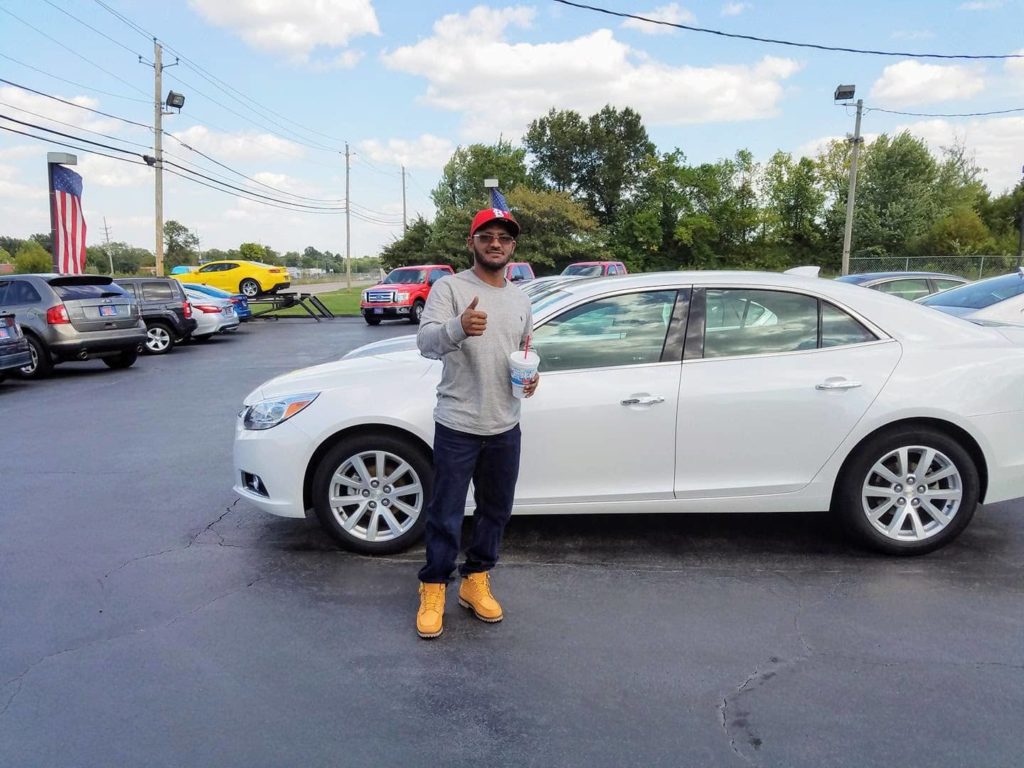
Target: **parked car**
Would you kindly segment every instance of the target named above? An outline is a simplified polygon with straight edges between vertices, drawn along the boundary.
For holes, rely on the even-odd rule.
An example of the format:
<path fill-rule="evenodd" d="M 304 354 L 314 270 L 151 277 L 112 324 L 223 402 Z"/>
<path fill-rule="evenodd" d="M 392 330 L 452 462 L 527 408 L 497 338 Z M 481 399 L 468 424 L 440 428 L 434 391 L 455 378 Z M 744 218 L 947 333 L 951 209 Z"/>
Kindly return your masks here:
<path fill-rule="evenodd" d="M 14 313 L 29 344 L 32 362 L 19 370 L 19 375 L 28 378 L 40 378 L 49 375 L 54 365 L 62 362 L 100 358 L 109 368 L 127 368 L 135 363 L 139 350 L 146 340 L 146 329 L 138 306 L 129 294 L 108 276 L 86 275 L 20 274 L 0 277 L 0 308 Z"/>
<path fill-rule="evenodd" d="M 192 334 L 192 338 L 197 341 L 206 341 L 217 333 L 236 330 L 239 326 L 240 322 L 234 309 L 234 304 L 228 299 L 216 298 L 194 290 L 186 289 L 186 294 L 191 305 L 197 326 Z"/>
<path fill-rule="evenodd" d="M 914 300 L 966 284 L 970 281 L 960 276 L 942 273 L 926 272 L 875 272 L 869 273 L 853 274 L 837 277 L 836 280 L 858 285 L 894 295 L 910 300 Z"/>
<path fill-rule="evenodd" d="M 220 289 L 205 285 L 192 283 L 183 283 L 184 288 L 194 291 L 216 298 L 229 300 L 235 308 L 235 312 L 239 320 L 243 322 L 252 317 L 252 312 L 249 306 L 248 299 L 244 294 L 227 292 Z"/>
<path fill-rule="evenodd" d="M 570 264 L 562 271 L 561 275 L 567 275 L 591 277 L 603 276 L 620 275 L 627 274 L 627 270 L 625 266 L 622 262 L 614 261 L 583 261 Z"/>
<path fill-rule="evenodd" d="M 147 339 L 143 350 L 148 354 L 157 355 L 169 353 L 177 343 L 188 340 L 196 327 L 192 309 L 180 283 L 174 279 L 159 277 L 139 277 L 135 278 L 116 278 L 115 282 L 133 295 L 140 308 L 147 330 Z"/>
<path fill-rule="evenodd" d="M 934 309 L 966 319 L 979 324 L 1001 325 L 1024 325 L 1024 271 L 1019 270 L 1013 273 L 981 280 L 922 299 L 921 303 Z"/>
<path fill-rule="evenodd" d="M 517 282 L 531 280 L 535 278 L 535 274 L 530 264 L 525 262 L 510 262 L 506 265 L 505 272 L 505 279 L 511 282 Z"/>
<path fill-rule="evenodd" d="M 199 268 L 196 266 L 184 265 L 177 265 L 170 270 L 169 275 L 173 275 L 186 274 L 197 270 Z"/>
<path fill-rule="evenodd" d="M 440 278 L 455 273 L 450 265 L 421 265 L 410 267 L 403 267 L 392 270 L 381 283 L 363 291 L 359 308 L 368 325 L 377 325 L 384 319 L 405 319 L 414 324 L 418 324 L 428 295 L 433 284 Z"/>
<path fill-rule="evenodd" d="M 32 363 L 32 359 L 28 341 L 24 336 L 14 314 L 0 310 L 0 381 L 4 380 L 7 374 Z"/>
<path fill-rule="evenodd" d="M 536 396 L 522 404 L 523 453 L 514 513 L 787 512 L 829 510 L 866 544 L 892 554 L 921 554 L 950 543 L 965 529 L 978 504 L 1024 497 L 1024 469 L 1020 449 L 1024 412 L 1019 383 L 1024 380 L 1024 332 L 976 326 L 894 297 L 835 281 L 782 274 L 710 271 L 638 274 L 618 278 L 570 281 L 534 303 L 535 325 L 531 347 L 541 355 L 541 382 Z M 395 552 L 411 545 L 424 529 L 424 506 L 430 495 L 433 410 L 442 364 L 394 343 L 388 352 L 365 353 L 273 378 L 248 394 L 236 425 L 234 446 L 235 492 L 263 511 L 302 519 L 309 510 L 343 546 L 367 553 Z M 712 320 L 706 310 L 715 304 L 727 309 Z"/>
<path fill-rule="evenodd" d="M 251 299 L 261 294 L 273 293 L 291 286 L 290 277 L 286 268 L 245 260 L 217 260 L 203 265 L 196 270 L 187 273 L 171 275 L 182 282 L 204 284 L 230 292 L 239 292 Z"/>

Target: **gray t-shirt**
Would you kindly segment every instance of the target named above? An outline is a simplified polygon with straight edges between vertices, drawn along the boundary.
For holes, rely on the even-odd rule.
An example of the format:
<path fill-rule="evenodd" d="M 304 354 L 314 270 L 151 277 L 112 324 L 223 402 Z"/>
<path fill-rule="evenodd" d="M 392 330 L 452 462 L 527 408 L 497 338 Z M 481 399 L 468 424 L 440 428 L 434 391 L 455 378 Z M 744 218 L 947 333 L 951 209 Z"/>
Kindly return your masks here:
<path fill-rule="evenodd" d="M 520 419 L 520 400 L 512 395 L 508 357 L 514 351 L 522 348 L 532 331 L 532 312 L 529 298 L 515 285 L 507 281 L 502 288 L 491 286 L 479 279 L 471 269 L 442 279 L 433 285 L 423 311 L 417 336 L 418 348 L 425 357 L 443 360 L 443 374 L 437 389 L 437 404 L 434 411 L 434 420 L 452 429 L 478 435 L 499 434 L 513 428 Z M 475 297 L 479 298 L 477 309 L 487 314 L 487 326 L 482 336 L 467 337 L 462 327 L 461 315 Z"/>

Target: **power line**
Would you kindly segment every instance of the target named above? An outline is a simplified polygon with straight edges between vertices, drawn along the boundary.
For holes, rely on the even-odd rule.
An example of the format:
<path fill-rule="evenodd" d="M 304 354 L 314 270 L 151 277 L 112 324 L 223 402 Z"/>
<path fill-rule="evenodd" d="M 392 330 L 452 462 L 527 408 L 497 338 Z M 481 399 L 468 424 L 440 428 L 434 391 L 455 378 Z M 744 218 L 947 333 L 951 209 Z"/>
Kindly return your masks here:
<path fill-rule="evenodd" d="M 127 51 L 135 55 L 139 55 L 138 52 L 133 50 L 119 41 L 87 23 L 66 10 L 57 5 L 50 0 L 42 0 L 46 3 L 75 21 L 93 31 Z"/>
<path fill-rule="evenodd" d="M 129 159 L 82 147 L 72 144 L 45 137 L 39 136 L 26 132 L 0 125 L 0 129 L 8 132 L 17 134 L 56 145 L 74 149 L 78 151 L 102 156 L 132 164 L 147 166 L 144 161 L 134 161 Z"/>
<path fill-rule="evenodd" d="M 0 113 L 0 118 L 21 125 L 50 133 L 84 143 L 135 156 L 144 159 L 143 155 L 133 151 L 94 141 L 70 134 L 65 133 L 42 126 L 17 119 Z"/>
<path fill-rule="evenodd" d="M 997 115 L 1024 112 L 1024 107 L 1000 110 L 979 112 L 957 113 L 925 113 L 898 111 L 872 107 L 864 107 L 864 112 L 879 112 L 883 113 L 903 116 L 926 117 L 941 117 L 945 118 L 966 117 L 976 117 Z"/>
<path fill-rule="evenodd" d="M 152 104 L 152 100 L 126 96 L 85 85 L 50 73 L 2 53 L 0 53 L 0 57 L 7 59 L 19 65 L 27 68 L 46 76 L 87 90 L 125 100 L 141 103 Z"/>
<path fill-rule="evenodd" d="M 13 82 L 0 77 L 0 82 L 59 102 L 74 107 L 107 117 L 113 118 L 129 124 L 145 128 L 151 130 L 151 126 L 133 121 L 72 102 Z"/>
<path fill-rule="evenodd" d="M 592 11 L 617 17 L 638 20 L 643 22 L 729 38 L 793 47 L 806 48 L 827 51 L 894 57 L 943 59 L 990 60 L 1003 60 L 1024 58 L 1024 54 L 1003 54 L 983 55 L 918 53 L 862 49 L 798 42 L 727 32 L 651 18 L 633 14 L 618 12 L 603 8 L 565 0 L 554 0 L 554 2 L 573 7 Z"/>
<path fill-rule="evenodd" d="M 154 40 L 154 36 L 131 20 L 111 7 L 101 0 L 95 0 L 95 2 L 108 12 L 148 40 Z"/>
<path fill-rule="evenodd" d="M 150 148 L 148 144 L 143 144 L 89 129 L 82 126 L 66 122 L 13 105 L 4 102 L 0 102 L 0 106 L 7 107 L 51 122 L 85 131 L 89 133 L 113 140 L 118 141 L 147 149 Z"/>
<path fill-rule="evenodd" d="M 127 85 L 131 88 L 145 95 L 146 93 L 130 82 L 111 72 L 70 48 L 43 31 L 18 16 L 6 8 L 0 7 L 0 11 L 4 12 L 27 26 L 78 58 L 88 63 L 113 78 Z"/>

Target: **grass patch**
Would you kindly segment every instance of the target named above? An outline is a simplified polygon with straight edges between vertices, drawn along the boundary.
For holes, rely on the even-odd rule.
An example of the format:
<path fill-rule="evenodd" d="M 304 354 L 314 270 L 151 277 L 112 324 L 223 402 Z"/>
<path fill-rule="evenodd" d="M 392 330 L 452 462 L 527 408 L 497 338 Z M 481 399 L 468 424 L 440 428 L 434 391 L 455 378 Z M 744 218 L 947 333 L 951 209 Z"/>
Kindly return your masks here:
<path fill-rule="evenodd" d="M 350 288 L 337 291 L 316 294 L 317 298 L 326 305 L 331 312 L 338 316 L 356 316 L 360 315 L 359 308 L 363 288 Z M 274 312 L 274 316 L 309 317 L 308 313 L 300 307 L 291 307 Z M 248 302 L 254 313 L 270 308 L 270 303 L 256 299 Z"/>

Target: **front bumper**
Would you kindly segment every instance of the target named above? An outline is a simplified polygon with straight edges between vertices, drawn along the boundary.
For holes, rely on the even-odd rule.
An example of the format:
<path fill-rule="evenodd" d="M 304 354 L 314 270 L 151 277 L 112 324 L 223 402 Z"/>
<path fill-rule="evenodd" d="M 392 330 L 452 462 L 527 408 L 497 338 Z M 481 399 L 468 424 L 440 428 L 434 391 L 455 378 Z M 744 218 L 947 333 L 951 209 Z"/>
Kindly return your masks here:
<path fill-rule="evenodd" d="M 385 305 L 367 304 L 361 304 L 361 313 L 366 317 L 390 318 L 403 317 L 409 317 L 412 305 L 405 305 L 389 304 Z"/>
<path fill-rule="evenodd" d="M 293 418 L 267 430 L 245 430 L 238 418 L 236 425 L 233 453 L 234 479 L 233 491 L 264 512 L 282 517 L 297 518 L 307 517 L 303 500 L 303 484 L 313 442 L 312 437 L 296 427 Z M 259 478 L 261 493 L 254 489 L 253 476 Z"/>
<path fill-rule="evenodd" d="M 0 371 L 20 368 L 31 364 L 32 360 L 27 340 L 20 338 L 19 343 L 7 344 L 0 350 Z"/>

